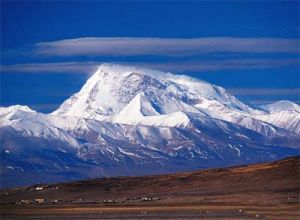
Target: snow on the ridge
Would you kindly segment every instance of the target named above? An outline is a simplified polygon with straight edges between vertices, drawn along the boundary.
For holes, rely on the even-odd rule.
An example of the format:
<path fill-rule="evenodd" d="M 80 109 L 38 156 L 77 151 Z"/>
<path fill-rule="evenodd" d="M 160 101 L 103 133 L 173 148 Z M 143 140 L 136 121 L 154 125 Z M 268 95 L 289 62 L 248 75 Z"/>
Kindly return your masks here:
<path fill-rule="evenodd" d="M 210 117 L 223 120 L 234 123 L 264 135 L 272 136 L 277 135 L 277 130 L 272 125 L 265 122 L 265 121 L 258 117 L 252 117 L 257 114 L 262 115 L 270 115 L 265 112 L 257 110 L 250 112 L 252 113 L 241 111 L 243 110 L 236 109 L 232 109 L 222 103 L 215 100 L 211 100 L 203 99 L 201 102 L 194 106 L 196 107 L 209 115 Z"/>
<path fill-rule="evenodd" d="M 0 107 L 0 126 L 5 126 L 10 125 L 12 121 L 26 117 L 27 115 L 31 115 L 37 112 L 31 109 L 27 106 L 15 105 L 12 106 L 6 107 Z"/>
<path fill-rule="evenodd" d="M 190 121 L 187 115 L 180 111 L 174 112 L 167 114 L 159 114 L 152 105 L 146 97 L 144 93 L 139 93 L 121 112 L 112 118 L 112 122 L 116 123 L 132 125 L 136 125 L 138 124 L 150 126 L 160 126 L 173 127 L 184 126 L 184 127 L 188 125 Z"/>
<path fill-rule="evenodd" d="M 32 112 L 36 112 L 27 106 L 17 105 L 11 105 L 13 106 L 5 107 L 0 107 L 0 115 L 12 112 L 19 111 Z"/>
<path fill-rule="evenodd" d="M 252 115 L 252 117 L 269 123 L 277 126 L 284 129 L 300 134 L 300 113 L 296 111 L 280 111 L 276 112 L 277 111 L 266 114 L 262 114 Z"/>
<path fill-rule="evenodd" d="M 144 93 L 156 102 L 154 108 L 159 114 L 166 114 L 178 111 L 197 111 L 194 106 L 198 102 L 203 99 L 209 99 L 224 103 L 228 107 L 245 111 L 251 111 L 250 107 L 242 103 L 233 96 L 226 92 L 223 88 L 215 86 L 207 82 L 181 75 L 176 75 L 169 73 L 142 68 L 119 65 L 113 65 L 105 64 L 100 66 L 96 72 L 87 82 L 80 91 L 64 102 L 56 111 L 51 114 L 56 115 L 64 115 L 82 117 L 102 121 L 121 112 L 139 93 Z M 144 106 L 149 102 L 143 102 Z"/>
<path fill-rule="evenodd" d="M 190 121 L 188 117 L 185 113 L 178 111 L 180 112 L 176 112 L 165 115 L 151 116 L 143 116 L 131 118 L 117 117 L 113 119 L 114 124 L 115 123 L 131 125 L 144 125 L 148 126 L 167 127 L 185 127 L 189 125 Z"/>
<path fill-rule="evenodd" d="M 80 91 L 64 102 L 52 115 L 63 117 L 74 117 L 132 125 L 149 125 L 154 126 L 159 124 L 167 126 L 186 126 L 188 120 L 183 117 L 179 117 L 182 121 L 174 122 L 170 123 L 165 121 L 166 119 L 170 121 L 176 120 L 176 112 L 189 113 L 194 113 L 199 115 L 223 120 L 243 126 L 247 128 L 263 134 L 275 134 L 277 131 L 271 124 L 296 132 L 299 128 L 297 120 L 294 116 L 276 115 L 281 117 L 280 122 L 272 118 L 268 112 L 252 108 L 241 102 L 222 88 L 201 80 L 187 76 L 168 73 L 144 68 L 113 64 L 103 64 L 98 69 L 94 75 L 90 78 Z M 280 105 L 287 106 L 291 106 L 291 104 L 285 104 L 281 102 Z M 290 122 L 286 121 L 290 116 L 293 120 Z M 160 123 L 157 122 L 163 119 Z"/>
<path fill-rule="evenodd" d="M 240 101 L 220 87 L 190 77 L 141 68 L 104 64 L 97 71 L 86 83 L 80 91 L 67 100 L 53 114 L 44 114 L 36 112 L 25 106 L 13 106 L 6 108 L 0 108 L 0 132 L 4 145 L 1 151 L 6 161 L 4 167 L 9 166 L 6 171 L 32 175 L 32 171 L 42 175 L 45 171 L 56 173 L 61 176 L 62 172 L 72 169 L 70 174 L 72 178 L 83 172 L 88 177 L 96 175 L 122 175 L 128 170 L 137 171 L 141 174 L 149 174 L 148 171 L 155 172 L 162 167 L 163 172 L 172 172 L 182 169 L 195 169 L 201 167 L 228 165 L 274 159 L 297 154 L 300 130 L 300 116 L 299 112 L 287 108 L 272 112 L 260 108 L 250 107 Z M 24 163 L 28 160 L 28 166 L 19 167 L 19 162 L 13 158 L 22 158 Z M 31 160 L 38 156 L 40 161 Z"/>
<path fill-rule="evenodd" d="M 217 102 L 223 103 L 223 105 L 225 105 L 230 108 L 241 110 L 246 112 L 250 112 L 254 110 L 250 108 L 250 107 L 241 102 L 221 87 L 212 84 L 204 81 L 187 76 L 183 75 L 170 75 L 171 74 L 167 75 L 169 76 L 168 80 L 169 80 L 176 84 L 180 91 L 184 91 L 186 96 L 190 99 L 193 100 L 213 100 Z"/>
<path fill-rule="evenodd" d="M 297 104 L 293 102 L 286 100 L 282 100 L 269 104 L 260 106 L 262 107 L 262 108 L 267 110 L 271 112 L 286 111 L 296 111 L 300 113 L 300 106 Z"/>
<path fill-rule="evenodd" d="M 121 148 L 117 148 L 120 153 L 121 151 L 121 153 L 126 155 L 130 157 L 139 158 L 144 158 L 135 153 L 132 153 Z"/>
<path fill-rule="evenodd" d="M 250 129 L 264 135 L 275 136 L 281 132 L 278 127 L 300 134 L 299 114 L 294 111 L 286 111 L 291 109 L 296 110 L 300 107 L 289 102 L 281 102 L 265 107 L 266 110 L 253 109 L 240 101 L 221 87 L 187 76 L 174 74 L 143 68 L 112 64 L 103 64 L 98 69 L 87 81 L 80 91 L 69 98 L 55 111 L 48 115 L 35 112 L 26 106 L 13 106 L 6 108 L 0 107 L 0 126 L 11 126 L 30 135 L 60 138 L 71 142 L 76 146 L 76 141 L 68 134 L 75 131 L 83 134 L 86 131 L 91 131 L 99 132 L 99 129 L 105 129 L 111 132 L 111 136 L 117 133 L 113 130 L 117 128 L 108 124 L 113 123 L 128 125 L 139 125 L 167 127 L 187 127 L 193 118 L 199 120 L 207 126 L 214 126 L 216 119 L 221 120 Z M 219 122 L 217 126 L 227 128 L 226 124 Z M 268 112 L 275 107 L 281 111 Z M 100 122 L 106 123 L 104 128 L 99 125 Z M 124 134 L 118 134 L 119 138 Z"/>
<path fill-rule="evenodd" d="M 35 113 L 35 111 L 31 109 L 27 106 L 15 105 L 7 107 L 0 107 L 0 125 L 4 123 L 6 122 L 4 121 L 9 121 L 9 120 L 12 116 L 16 115 L 16 114 L 21 116 L 22 114 Z"/>
<path fill-rule="evenodd" d="M 25 136 L 40 137 L 48 139 L 58 140 L 66 142 L 74 147 L 78 147 L 77 141 L 72 137 L 64 130 L 57 127 L 54 124 L 51 120 L 49 115 L 38 113 L 32 110 L 26 106 L 13 106 L 6 108 L 1 107 L 0 122 L 0 127 L 11 127 Z M 56 120 L 62 120 L 61 118 Z"/>
<path fill-rule="evenodd" d="M 151 76 L 159 79 L 160 78 L 164 75 L 168 75 L 170 73 L 162 72 L 164 71 L 155 70 L 147 68 L 132 66 L 119 64 L 109 63 L 104 63 L 99 66 L 98 71 L 99 71 L 116 74 L 118 75 L 126 73 L 130 74 L 131 73 L 135 72 L 146 73 Z"/>
<path fill-rule="evenodd" d="M 232 150 L 233 149 L 237 151 L 237 156 L 240 157 L 241 155 L 241 150 L 237 147 L 230 144 L 228 144 L 228 148 L 229 146 Z"/>
<path fill-rule="evenodd" d="M 60 108 L 53 112 L 54 115 L 69 115 L 83 117 L 91 119 L 102 120 L 115 113 L 120 111 L 135 96 L 137 92 L 141 91 L 149 85 L 154 84 L 150 79 L 139 73 L 131 72 L 135 69 L 129 68 L 124 68 L 123 72 L 119 72 L 118 66 L 108 66 L 111 68 L 105 68 L 109 65 L 102 65 L 96 72 L 87 82 L 82 88 L 79 93 L 76 94 L 62 104 Z"/>

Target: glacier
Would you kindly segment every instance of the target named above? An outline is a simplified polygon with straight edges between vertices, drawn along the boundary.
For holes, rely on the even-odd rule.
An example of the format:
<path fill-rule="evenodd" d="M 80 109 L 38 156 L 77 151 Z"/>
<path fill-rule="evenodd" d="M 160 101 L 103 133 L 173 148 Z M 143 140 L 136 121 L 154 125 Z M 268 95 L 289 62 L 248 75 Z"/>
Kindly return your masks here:
<path fill-rule="evenodd" d="M 74 180 L 98 177 L 159 174 L 216 167 L 220 167 L 274 160 L 294 155 L 299 155 L 300 131 L 300 106 L 290 101 L 281 101 L 268 105 L 251 107 L 237 99 L 223 88 L 195 78 L 143 68 L 114 64 L 102 64 L 98 69 L 87 81 L 80 91 L 69 98 L 56 110 L 49 114 L 39 113 L 26 106 L 17 105 L 8 107 L 0 107 L 1 187 L 6 187 Z"/>

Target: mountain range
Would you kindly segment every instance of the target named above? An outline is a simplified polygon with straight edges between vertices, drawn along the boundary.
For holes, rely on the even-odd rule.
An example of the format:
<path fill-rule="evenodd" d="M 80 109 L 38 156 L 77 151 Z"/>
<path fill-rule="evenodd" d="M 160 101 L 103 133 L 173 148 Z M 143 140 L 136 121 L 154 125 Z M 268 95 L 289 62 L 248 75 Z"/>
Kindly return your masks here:
<path fill-rule="evenodd" d="M 259 106 L 250 106 L 242 102 L 221 87 L 191 77 L 142 68 L 113 64 L 102 64 L 79 91 L 68 99 L 56 110 L 49 114 L 39 113 L 26 106 L 17 105 L 0 108 L 1 188 L 43 183 L 68 181 L 98 177 L 160 174 L 199 169 L 229 166 L 275 160 L 294 155 L 299 155 L 300 131 L 300 105 L 289 101 L 280 101 L 272 104 Z"/>

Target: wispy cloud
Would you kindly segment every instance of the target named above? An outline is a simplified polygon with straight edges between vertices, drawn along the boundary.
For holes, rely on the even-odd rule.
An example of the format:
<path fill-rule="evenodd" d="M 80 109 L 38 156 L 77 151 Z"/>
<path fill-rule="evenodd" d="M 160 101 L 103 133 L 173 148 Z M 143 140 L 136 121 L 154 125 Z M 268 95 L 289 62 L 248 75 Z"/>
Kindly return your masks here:
<path fill-rule="evenodd" d="M 135 62 L 121 63 L 140 66 L 178 73 L 183 72 L 201 72 L 231 70 L 256 69 L 263 69 L 295 66 L 299 69 L 299 59 L 296 58 L 299 54 L 299 39 L 258 38 L 217 37 L 195 38 L 191 39 L 173 38 L 157 38 L 137 37 L 121 38 L 111 37 L 109 38 L 80 38 L 70 39 L 48 42 L 42 42 L 34 44 L 33 52 L 27 46 L 26 54 L 30 53 L 42 57 L 42 59 L 36 59 L 38 63 L 14 64 L 1 66 L 1 72 L 6 73 L 92 73 L 100 63 L 101 56 L 111 56 L 109 60 L 122 60 L 122 56 L 126 59 L 131 56 L 137 56 L 150 55 L 158 60 L 158 56 L 170 56 L 164 61 L 154 61 L 144 56 L 143 61 Z M 240 55 L 237 57 L 231 58 L 213 59 L 209 54 L 217 54 L 222 55 L 233 54 Z M 49 62 L 48 56 L 52 56 L 59 60 L 62 58 L 64 62 Z M 278 58 L 271 57 L 277 53 L 288 53 L 289 57 L 285 55 Z M 48 60 L 48 63 L 40 63 L 41 60 Z M 198 57 L 203 54 L 203 59 Z M 264 54 L 258 56 L 259 52 Z M 88 56 L 83 59 L 82 56 Z M 83 60 L 88 60 L 88 62 L 82 61 Z M 75 58 L 72 56 L 80 56 Z"/>
<path fill-rule="evenodd" d="M 243 70 L 260 69 L 277 68 L 289 66 L 299 66 L 299 61 L 296 59 L 280 59 L 282 60 L 274 59 L 225 59 L 223 60 L 204 60 L 198 61 L 176 62 L 154 63 L 144 63 L 136 64 L 146 67 L 167 71 L 171 71 L 176 73 L 185 72 L 207 72 L 213 71 L 236 70 Z"/>
<path fill-rule="evenodd" d="M 259 69 L 276 68 L 284 67 L 289 66 L 299 66 L 299 61 L 296 59 L 231 59 L 226 59 L 224 60 L 208 60 L 192 61 L 170 62 L 136 62 L 128 63 L 120 62 L 118 63 L 150 68 L 177 73 L 192 72 L 205 72 L 225 70 Z M 89 74 L 94 72 L 101 63 L 101 62 L 93 61 L 95 62 L 69 62 L 47 63 L 35 63 L 23 64 L 1 65 L 1 72 L 4 73 L 71 73 L 87 73 Z"/>
<path fill-rule="evenodd" d="M 90 37 L 86 38 L 80 38 L 70 39 L 48 42 L 42 42 L 34 44 L 34 53 L 38 55 L 55 56 L 133 56 L 144 55 L 177 56 L 195 55 L 199 54 L 224 52 L 235 53 L 299 53 L 299 39 L 260 38 L 248 38 L 226 37 L 212 37 L 185 39 L 181 38 L 162 38 L 128 37 L 115 38 L 117 37 L 103 38 Z"/>
<path fill-rule="evenodd" d="M 94 72 L 99 64 L 95 62 L 58 62 L 54 63 L 35 63 L 17 64 L 5 65 L 1 65 L 1 72 L 6 73 L 59 73 L 90 73 Z"/>

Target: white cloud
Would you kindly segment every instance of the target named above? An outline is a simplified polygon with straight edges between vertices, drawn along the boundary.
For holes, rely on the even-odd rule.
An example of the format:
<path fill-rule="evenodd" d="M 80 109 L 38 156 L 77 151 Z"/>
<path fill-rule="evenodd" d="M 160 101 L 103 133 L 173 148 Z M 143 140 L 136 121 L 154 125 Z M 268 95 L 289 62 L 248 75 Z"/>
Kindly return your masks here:
<path fill-rule="evenodd" d="M 299 39 L 260 38 L 247 38 L 225 37 L 211 37 L 187 39 L 179 38 L 147 38 L 142 37 L 138 38 L 130 37 L 124 37 L 118 38 L 114 37 L 106 38 L 86 37 L 88 38 L 80 38 L 60 40 L 58 41 L 36 43 L 35 45 L 34 53 L 38 55 L 57 56 L 127 56 L 150 55 L 175 56 L 197 55 L 197 54 L 221 52 L 240 53 L 299 53 Z"/>
<path fill-rule="evenodd" d="M 121 63 L 124 64 L 144 67 L 177 73 L 192 72 L 206 72 L 227 70 L 260 69 L 277 68 L 289 66 L 299 66 L 299 61 L 296 59 L 231 59 L 226 59 L 224 60 L 211 60 L 171 62 L 161 62 L 153 63 L 155 62 L 147 63 L 145 62 Z M 4 73 L 71 73 L 87 73 L 89 74 L 94 72 L 101 63 L 101 62 L 93 61 L 95 62 L 70 62 L 48 63 L 33 63 L 23 64 L 1 65 L 1 72 Z"/>
<path fill-rule="evenodd" d="M 95 71 L 97 67 L 98 63 L 94 62 L 60 62 L 58 63 L 37 63 L 17 64 L 5 65 L 1 65 L 1 72 L 6 73 L 59 73 L 91 73 Z"/>
<path fill-rule="evenodd" d="M 157 69 L 167 71 L 179 72 L 206 71 L 232 70 L 249 69 L 256 69 L 275 68 L 293 65 L 299 65 L 298 60 L 296 59 L 287 59 L 283 60 L 271 59 L 231 59 L 229 60 L 219 60 L 217 61 L 213 60 L 195 61 L 185 62 L 147 63 L 122 63 L 125 64 L 139 66 Z M 23 64 L 1 65 L 1 72 L 9 72 L 36 73 L 90 73 L 96 70 L 97 66 L 101 64 L 101 62 L 61 62 L 57 63 L 37 63 Z"/>
<path fill-rule="evenodd" d="M 279 59 L 281 60 L 275 59 L 225 59 L 223 60 L 203 60 L 197 61 L 177 62 L 155 63 L 139 63 L 138 65 L 151 68 L 178 73 L 179 72 L 209 72 L 213 71 L 234 70 L 241 70 L 262 69 L 277 68 L 289 66 L 299 66 L 299 60 L 295 59 Z"/>

